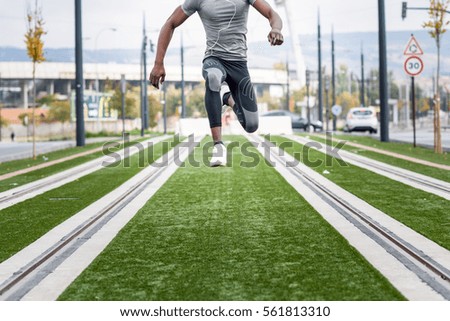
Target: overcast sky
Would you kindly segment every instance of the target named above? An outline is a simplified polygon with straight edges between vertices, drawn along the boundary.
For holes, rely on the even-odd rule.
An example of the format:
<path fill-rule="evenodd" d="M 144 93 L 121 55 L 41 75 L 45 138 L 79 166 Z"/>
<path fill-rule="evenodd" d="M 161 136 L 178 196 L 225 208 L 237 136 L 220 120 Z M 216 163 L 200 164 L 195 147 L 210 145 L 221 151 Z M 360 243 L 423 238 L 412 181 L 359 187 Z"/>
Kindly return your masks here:
<path fill-rule="evenodd" d="M 181 4 L 184 0 L 84 0 L 83 5 L 83 36 L 85 40 L 85 49 L 92 49 L 131 48 L 140 48 L 142 23 L 144 11 L 146 15 L 148 29 L 154 32 L 149 34 L 156 43 L 157 34 L 155 30 L 159 29 L 175 7 Z M 299 34 L 312 34 L 316 32 L 317 12 L 320 7 L 323 34 L 330 33 L 333 24 L 336 32 L 373 31 L 378 30 L 377 9 L 377 0 L 291 0 L 295 9 L 294 19 Z M 74 47 L 74 0 L 38 0 L 42 7 L 48 33 L 44 39 L 47 48 Z M 0 46 L 24 47 L 23 41 L 26 25 L 25 17 L 28 4 L 34 6 L 35 0 L 0 0 Z M 401 0 L 386 0 L 386 18 L 388 30 L 416 30 L 421 29 L 421 23 L 426 19 L 427 15 L 425 11 L 409 11 L 407 20 L 401 21 Z M 256 41 L 265 40 L 269 29 L 267 20 L 259 15 L 254 9 L 250 12 L 248 41 Z M 204 43 L 204 33 L 199 17 L 195 15 L 189 19 L 182 27 L 186 42 L 199 45 Z M 426 6 L 429 0 L 408 0 L 409 6 Z M 284 9 L 278 8 L 280 15 L 285 19 Z M 174 46 L 178 46 L 179 40 L 174 39 Z M 285 35 L 290 35 L 286 24 Z M 274 0 L 267 0 L 274 7 Z M 116 28 L 115 32 L 107 29 Z"/>

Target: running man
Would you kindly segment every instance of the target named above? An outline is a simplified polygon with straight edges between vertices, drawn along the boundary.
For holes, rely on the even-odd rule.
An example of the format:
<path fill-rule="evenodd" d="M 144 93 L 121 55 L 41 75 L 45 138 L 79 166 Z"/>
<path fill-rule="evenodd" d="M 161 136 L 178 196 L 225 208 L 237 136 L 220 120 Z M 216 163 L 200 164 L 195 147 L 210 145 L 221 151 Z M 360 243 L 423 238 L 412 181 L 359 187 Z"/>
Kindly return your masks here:
<path fill-rule="evenodd" d="M 283 45 L 284 39 L 281 32 L 283 25 L 281 18 L 265 0 L 185 0 L 183 4 L 176 9 L 161 29 L 158 42 L 155 64 L 150 75 L 150 81 L 154 87 L 159 88 L 160 83 L 164 82 L 166 74 L 164 64 L 164 58 L 175 29 L 195 13 L 198 12 L 206 33 L 207 46 L 202 70 L 206 83 L 205 104 L 208 115 L 214 145 L 210 166 L 225 166 L 227 161 L 226 147 L 222 141 L 222 110 L 225 111 L 228 106 L 232 108 L 240 123 L 247 132 L 252 133 L 258 129 L 258 113 L 256 99 L 247 66 L 247 42 L 246 38 L 249 7 L 251 5 L 260 13 L 269 20 L 271 30 L 268 36 L 269 43 L 273 46 Z M 223 86 L 225 82 L 229 86 Z"/>

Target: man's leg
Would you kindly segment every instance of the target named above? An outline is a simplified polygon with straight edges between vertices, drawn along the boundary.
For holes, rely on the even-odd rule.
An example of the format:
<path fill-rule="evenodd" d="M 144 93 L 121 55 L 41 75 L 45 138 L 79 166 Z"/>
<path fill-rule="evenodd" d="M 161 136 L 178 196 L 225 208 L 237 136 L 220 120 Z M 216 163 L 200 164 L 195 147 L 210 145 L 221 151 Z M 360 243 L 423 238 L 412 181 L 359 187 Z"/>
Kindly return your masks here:
<path fill-rule="evenodd" d="M 228 67 L 227 84 L 228 82 L 231 92 L 232 93 L 224 95 L 223 99 L 228 105 L 232 107 L 238 119 L 242 126 L 247 132 L 252 133 L 258 129 L 259 121 L 258 110 L 257 108 L 256 97 L 247 67 L 246 62 L 234 62 L 231 67 Z"/>
<path fill-rule="evenodd" d="M 220 142 L 222 139 L 221 131 L 222 125 L 222 99 L 220 95 L 221 86 L 226 77 L 226 72 L 219 60 L 212 58 L 208 58 L 204 61 L 203 68 L 203 75 L 206 82 L 205 103 L 210 125 L 212 135 L 214 142 Z"/>
<path fill-rule="evenodd" d="M 227 155 L 226 148 L 222 141 L 222 99 L 220 95 L 221 86 L 226 77 L 226 73 L 225 69 L 218 59 L 212 58 L 208 58 L 204 61 L 203 68 L 203 75 L 206 81 L 205 104 L 208 115 L 214 145 L 210 162 L 210 166 L 216 167 L 219 166 L 226 166 L 227 160 Z"/>

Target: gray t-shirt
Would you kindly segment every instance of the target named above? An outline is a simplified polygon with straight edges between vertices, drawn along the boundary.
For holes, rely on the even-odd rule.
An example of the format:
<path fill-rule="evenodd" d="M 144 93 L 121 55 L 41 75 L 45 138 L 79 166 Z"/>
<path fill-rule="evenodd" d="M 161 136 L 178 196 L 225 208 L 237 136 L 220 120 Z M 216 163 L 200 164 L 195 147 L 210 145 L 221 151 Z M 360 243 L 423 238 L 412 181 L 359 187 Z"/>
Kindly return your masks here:
<path fill-rule="evenodd" d="M 185 0 L 182 9 L 186 15 L 190 16 L 196 12 L 198 12 L 204 27 L 206 33 L 207 43 L 205 58 L 213 56 L 227 60 L 236 61 L 247 61 L 247 41 L 246 37 L 249 6 L 254 4 L 256 0 Z"/>

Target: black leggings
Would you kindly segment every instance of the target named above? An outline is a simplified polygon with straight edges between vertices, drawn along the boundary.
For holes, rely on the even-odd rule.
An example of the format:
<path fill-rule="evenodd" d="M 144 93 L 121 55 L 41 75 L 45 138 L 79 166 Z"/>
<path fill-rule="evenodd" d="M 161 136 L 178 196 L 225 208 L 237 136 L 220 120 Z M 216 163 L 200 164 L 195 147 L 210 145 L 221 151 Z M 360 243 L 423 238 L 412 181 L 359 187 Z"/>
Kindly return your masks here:
<path fill-rule="evenodd" d="M 221 87 L 224 82 L 228 84 L 232 96 L 235 102 L 235 106 L 231 106 L 236 114 L 238 119 L 242 126 L 247 132 L 252 133 L 258 129 L 258 113 L 255 93 L 251 81 L 246 61 L 227 61 L 214 57 L 207 57 L 203 63 L 203 76 L 206 81 L 206 85 L 205 104 L 211 128 L 222 127 L 222 106 L 228 102 L 221 99 L 220 93 Z"/>

